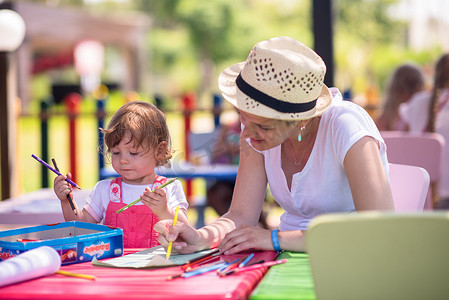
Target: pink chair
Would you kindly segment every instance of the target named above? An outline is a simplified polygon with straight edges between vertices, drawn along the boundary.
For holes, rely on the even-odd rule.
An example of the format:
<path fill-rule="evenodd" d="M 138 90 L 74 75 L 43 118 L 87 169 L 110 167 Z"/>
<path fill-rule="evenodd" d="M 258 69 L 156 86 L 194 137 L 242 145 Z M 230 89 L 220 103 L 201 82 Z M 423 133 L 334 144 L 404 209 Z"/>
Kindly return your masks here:
<path fill-rule="evenodd" d="M 396 164 L 390 163 L 390 184 L 393 196 L 394 205 L 397 212 L 402 212 L 423 211 L 430 184 L 430 177 L 428 172 L 423 168 L 415 166 Z"/>
<path fill-rule="evenodd" d="M 381 134 L 387 146 L 387 154 L 389 163 L 417 166 L 424 168 L 429 174 L 431 184 L 436 183 L 440 180 L 442 174 L 445 140 L 443 136 L 437 133 L 417 133 L 397 131 L 381 131 Z M 425 205 L 425 209 L 432 209 L 434 204 L 432 200 L 434 193 L 437 197 L 437 191 L 430 189 L 428 193 Z"/>

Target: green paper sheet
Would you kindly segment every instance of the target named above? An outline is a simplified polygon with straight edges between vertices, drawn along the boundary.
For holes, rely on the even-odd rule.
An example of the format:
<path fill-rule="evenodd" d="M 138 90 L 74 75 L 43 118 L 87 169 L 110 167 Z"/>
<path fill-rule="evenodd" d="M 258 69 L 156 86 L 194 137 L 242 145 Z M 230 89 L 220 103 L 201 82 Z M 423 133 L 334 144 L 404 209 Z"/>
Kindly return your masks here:
<path fill-rule="evenodd" d="M 287 263 L 274 266 L 272 266 L 259 284 L 250 296 L 250 300 L 264 300 L 268 299 L 291 300 L 295 299 L 308 300 L 316 299 L 311 271 L 310 269 L 308 255 L 304 253 L 287 252 L 285 251 L 276 259 L 288 259 Z"/>

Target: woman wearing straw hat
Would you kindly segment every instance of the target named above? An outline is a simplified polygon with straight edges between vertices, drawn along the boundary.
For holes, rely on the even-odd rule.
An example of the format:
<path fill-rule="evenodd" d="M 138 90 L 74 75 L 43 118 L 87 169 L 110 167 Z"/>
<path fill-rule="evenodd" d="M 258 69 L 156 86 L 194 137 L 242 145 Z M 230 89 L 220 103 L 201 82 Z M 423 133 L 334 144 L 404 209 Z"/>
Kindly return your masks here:
<path fill-rule="evenodd" d="M 160 232 L 159 241 L 165 247 L 172 240 L 174 249 L 180 253 L 188 253 L 218 246 L 226 255 L 250 249 L 305 251 L 304 237 L 309 220 L 320 214 L 335 212 L 351 212 L 365 210 L 394 210 L 388 179 L 388 165 L 385 145 L 373 121 L 363 108 L 342 99 L 338 90 L 326 87 L 323 82 L 326 69 L 324 62 L 315 52 L 301 43 L 289 37 L 278 37 L 256 44 L 245 62 L 234 65 L 223 71 L 219 78 L 219 87 L 225 99 L 239 110 L 242 126 L 239 168 L 232 203 L 228 212 L 213 223 L 197 230 L 185 224 L 171 226 L 170 222 L 162 221 L 155 225 L 155 230 Z M 261 211 L 267 182 L 275 199 L 285 211 L 281 218 L 279 230 L 270 231 L 256 227 Z"/>

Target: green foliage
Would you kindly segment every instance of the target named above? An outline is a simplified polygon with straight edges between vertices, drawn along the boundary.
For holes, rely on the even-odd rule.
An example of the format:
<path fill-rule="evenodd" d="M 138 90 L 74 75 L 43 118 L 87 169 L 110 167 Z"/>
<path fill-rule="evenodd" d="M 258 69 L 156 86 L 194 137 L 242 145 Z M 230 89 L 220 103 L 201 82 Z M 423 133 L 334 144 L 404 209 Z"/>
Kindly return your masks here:
<path fill-rule="evenodd" d="M 176 9 L 180 24 L 185 26 L 189 29 L 191 41 L 195 49 L 199 50 L 200 59 L 209 58 L 215 61 L 219 61 L 227 56 L 232 45 L 223 43 L 220 41 L 227 41 L 230 30 L 233 23 L 233 15 L 232 2 L 225 0 L 208 1 L 196 0 L 181 0 Z"/>
<path fill-rule="evenodd" d="M 148 68 L 153 75 L 148 84 L 154 92 L 171 96 L 187 90 L 216 90 L 215 82 L 220 71 L 231 64 L 245 60 L 251 48 L 255 43 L 275 36 L 288 35 L 312 47 L 314 38 L 311 28 L 312 2 L 317 1 L 320 5 L 320 0 L 140 0 L 119 1 L 109 0 L 87 2 L 79 0 L 53 1 L 58 5 L 80 6 L 86 9 L 105 12 L 115 11 L 126 12 L 137 11 L 147 13 L 152 21 L 152 26 L 148 34 Z M 335 85 L 342 90 L 350 88 L 357 93 L 362 93 L 370 85 L 382 87 L 386 79 L 395 66 L 407 61 L 412 61 L 422 65 L 430 65 L 442 49 L 433 49 L 426 51 L 413 51 L 407 47 L 407 24 L 391 15 L 390 8 L 400 0 L 338 0 L 332 2 L 334 10 L 334 33 Z M 205 69 L 209 62 L 213 63 L 216 69 Z M 42 96 L 42 89 L 37 88 L 37 95 Z"/>
<path fill-rule="evenodd" d="M 310 31 L 310 1 L 279 1 L 239 0 L 232 1 L 222 0 L 158 0 L 152 1 L 136 0 L 135 3 L 138 8 L 148 13 L 154 21 L 154 26 L 149 34 L 149 43 L 151 51 L 151 70 L 159 79 L 164 78 L 172 83 L 162 83 L 163 88 L 171 87 L 168 92 L 190 90 L 198 90 L 205 78 L 201 66 L 204 62 L 211 61 L 216 65 L 213 83 L 220 71 L 231 64 L 245 60 L 250 50 L 254 44 L 262 40 L 281 35 L 291 36 L 311 45 L 312 37 Z"/>
<path fill-rule="evenodd" d="M 397 42 L 398 33 L 401 32 L 403 24 L 401 22 L 393 20 L 388 14 L 388 10 L 392 4 L 399 2 L 396 0 L 340 0 L 333 2 L 336 4 L 337 20 L 336 24 L 338 33 L 355 37 L 362 43 L 368 42 L 383 43 L 388 43 Z"/>
<path fill-rule="evenodd" d="M 336 70 L 335 77 L 335 85 L 342 90 L 351 88 L 355 94 L 362 94 L 371 86 L 378 87 L 382 93 L 386 80 L 398 65 L 408 62 L 413 62 L 421 66 L 433 63 L 438 55 L 440 49 L 430 49 L 426 51 L 417 51 L 409 48 L 407 41 L 407 23 L 392 16 L 390 12 L 390 7 L 399 1 L 397 0 L 340 0 L 333 2 L 337 5 L 335 8 L 336 14 L 334 36 L 334 52 Z"/>

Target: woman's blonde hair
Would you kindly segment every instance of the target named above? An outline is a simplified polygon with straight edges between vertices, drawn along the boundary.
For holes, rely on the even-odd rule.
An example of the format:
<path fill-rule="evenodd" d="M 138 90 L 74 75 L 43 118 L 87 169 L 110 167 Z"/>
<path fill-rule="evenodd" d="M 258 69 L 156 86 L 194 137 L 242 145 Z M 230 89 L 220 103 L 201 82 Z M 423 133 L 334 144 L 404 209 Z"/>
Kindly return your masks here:
<path fill-rule="evenodd" d="M 164 154 L 162 159 L 157 160 L 157 166 L 166 165 L 170 165 L 169 159 L 172 157 L 171 140 L 165 116 L 156 106 L 150 103 L 142 101 L 132 101 L 119 108 L 112 117 L 107 128 L 103 130 L 104 134 L 104 140 L 107 147 L 107 152 L 110 154 L 112 148 L 119 144 L 126 134 L 130 133 L 130 142 L 134 142 L 138 146 L 142 147 L 146 153 L 153 149 L 157 149 L 161 143 L 165 149 L 162 149 Z"/>

